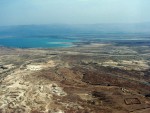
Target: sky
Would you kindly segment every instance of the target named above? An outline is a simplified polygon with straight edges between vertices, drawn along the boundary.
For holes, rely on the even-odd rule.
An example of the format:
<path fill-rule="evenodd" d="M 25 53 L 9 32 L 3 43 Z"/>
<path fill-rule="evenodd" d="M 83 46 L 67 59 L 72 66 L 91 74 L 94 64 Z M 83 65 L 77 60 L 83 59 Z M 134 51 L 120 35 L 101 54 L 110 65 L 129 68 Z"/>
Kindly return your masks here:
<path fill-rule="evenodd" d="M 150 22 L 150 0 L 0 0 L 0 26 L 3 25 L 16 25 L 43 24 L 91 24 L 110 23 L 137 23 Z"/>

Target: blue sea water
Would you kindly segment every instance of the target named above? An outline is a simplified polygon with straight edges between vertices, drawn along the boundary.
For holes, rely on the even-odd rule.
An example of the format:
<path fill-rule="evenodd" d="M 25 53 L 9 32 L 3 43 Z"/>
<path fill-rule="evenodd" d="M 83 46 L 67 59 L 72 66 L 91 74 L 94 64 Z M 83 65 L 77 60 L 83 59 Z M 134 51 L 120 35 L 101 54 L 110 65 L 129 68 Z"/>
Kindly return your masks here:
<path fill-rule="evenodd" d="M 8 47 L 23 48 L 57 48 L 68 47 L 72 47 L 73 45 L 72 43 L 76 41 L 77 40 L 69 39 L 61 38 L 41 37 L 37 38 L 33 37 L 34 38 L 30 37 L 31 38 L 22 37 L 24 38 L 16 37 L 7 38 L 9 37 L 5 38 L 7 37 L 3 38 L 0 38 L 0 46 Z"/>
<path fill-rule="evenodd" d="M 10 47 L 17 48 L 62 48 L 76 46 L 73 44 L 77 43 L 76 44 L 81 42 L 81 46 L 82 44 L 97 43 L 115 43 L 118 45 L 146 45 L 150 46 L 150 38 L 146 35 L 135 35 L 137 34 L 132 35 L 114 34 L 116 35 L 108 34 L 92 35 L 94 34 L 90 35 L 74 35 L 60 36 L 62 35 L 51 36 L 43 37 L 45 36 L 30 37 L 32 36 L 26 37 L 0 37 L 0 46 Z"/>

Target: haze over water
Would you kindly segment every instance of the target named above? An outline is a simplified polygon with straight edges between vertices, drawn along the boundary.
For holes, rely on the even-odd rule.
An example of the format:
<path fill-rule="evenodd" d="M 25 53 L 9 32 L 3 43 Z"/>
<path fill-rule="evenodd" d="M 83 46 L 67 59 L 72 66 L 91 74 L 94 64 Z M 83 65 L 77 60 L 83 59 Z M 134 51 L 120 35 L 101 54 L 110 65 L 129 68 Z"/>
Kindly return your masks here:
<path fill-rule="evenodd" d="M 14 1 L 6 0 L 1 0 L 0 3 L 0 46 L 12 47 L 27 48 L 54 48 L 69 47 L 74 46 L 75 43 L 79 43 L 100 42 L 106 42 L 129 43 L 133 42 L 134 44 L 145 43 L 149 43 L 150 21 L 150 17 L 149 13 L 150 7 L 149 8 L 150 0 L 89 0 L 69 0 L 71 1 L 65 0 L 12 0 Z M 49 24 L 51 26 L 49 29 Z"/>

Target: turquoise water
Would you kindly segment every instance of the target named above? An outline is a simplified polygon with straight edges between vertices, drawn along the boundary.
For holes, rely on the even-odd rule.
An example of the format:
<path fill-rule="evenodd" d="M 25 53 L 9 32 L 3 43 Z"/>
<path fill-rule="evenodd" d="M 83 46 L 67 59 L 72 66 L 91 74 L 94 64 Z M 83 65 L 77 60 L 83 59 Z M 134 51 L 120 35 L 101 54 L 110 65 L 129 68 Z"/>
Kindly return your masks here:
<path fill-rule="evenodd" d="M 78 42 L 79 46 L 81 41 L 81 45 L 84 44 L 89 44 L 90 42 L 99 43 L 97 42 L 108 43 L 114 43 L 122 45 L 146 45 L 150 46 L 150 38 L 146 36 L 132 35 L 115 35 L 103 34 L 101 35 L 91 35 L 73 36 L 61 36 L 59 35 L 55 36 L 51 36 L 43 37 L 45 36 L 37 37 L 4 37 L 0 37 L 0 46 L 10 47 L 17 48 L 61 48 L 70 47 L 74 46 L 74 42 L 77 42 L 76 44 L 76 46 Z"/>
<path fill-rule="evenodd" d="M 10 38 L 0 38 L 0 46 L 10 47 L 21 48 L 55 48 L 70 47 L 74 45 L 72 43 L 76 41 L 76 40 L 67 39 L 63 38 L 59 39 L 61 38 L 50 38 L 52 37 L 44 38 L 45 37 L 35 38 L 36 37 L 32 38 L 31 37 L 29 38 L 19 38 L 14 37 Z"/>

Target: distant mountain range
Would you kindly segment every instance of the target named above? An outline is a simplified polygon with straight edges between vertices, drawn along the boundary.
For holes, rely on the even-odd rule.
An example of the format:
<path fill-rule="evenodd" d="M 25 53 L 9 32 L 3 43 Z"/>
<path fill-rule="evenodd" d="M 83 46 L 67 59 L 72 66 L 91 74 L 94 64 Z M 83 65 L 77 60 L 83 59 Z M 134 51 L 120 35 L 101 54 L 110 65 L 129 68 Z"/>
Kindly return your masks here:
<path fill-rule="evenodd" d="M 144 33 L 149 34 L 150 32 L 150 23 L 142 23 L 140 24 L 100 24 L 82 25 L 67 25 L 63 24 L 57 25 L 27 25 L 9 26 L 0 26 L 0 37 L 4 36 L 8 37 L 15 36 L 35 36 L 58 35 L 72 35 L 77 34 L 75 35 L 82 34 L 100 34 L 105 33 L 119 34 L 136 33 Z"/>

